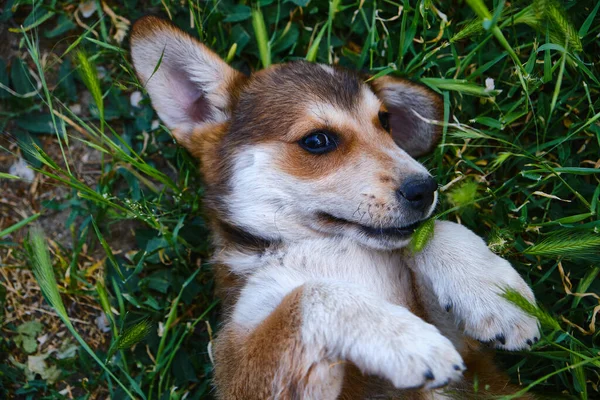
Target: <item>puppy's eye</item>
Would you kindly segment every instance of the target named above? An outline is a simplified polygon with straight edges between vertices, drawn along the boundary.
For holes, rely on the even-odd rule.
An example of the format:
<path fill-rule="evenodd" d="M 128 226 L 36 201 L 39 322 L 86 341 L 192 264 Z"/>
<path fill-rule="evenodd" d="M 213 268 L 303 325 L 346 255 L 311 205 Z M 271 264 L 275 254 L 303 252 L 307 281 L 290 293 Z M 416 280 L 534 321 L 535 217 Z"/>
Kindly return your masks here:
<path fill-rule="evenodd" d="M 300 140 L 299 144 L 303 148 L 309 152 L 316 154 L 321 154 L 329 152 L 333 150 L 337 147 L 337 138 L 331 133 L 322 131 L 318 131 L 310 134 Z"/>
<path fill-rule="evenodd" d="M 390 132 L 390 126 L 389 119 L 390 115 L 388 112 L 380 111 L 378 115 L 381 126 L 387 131 Z"/>

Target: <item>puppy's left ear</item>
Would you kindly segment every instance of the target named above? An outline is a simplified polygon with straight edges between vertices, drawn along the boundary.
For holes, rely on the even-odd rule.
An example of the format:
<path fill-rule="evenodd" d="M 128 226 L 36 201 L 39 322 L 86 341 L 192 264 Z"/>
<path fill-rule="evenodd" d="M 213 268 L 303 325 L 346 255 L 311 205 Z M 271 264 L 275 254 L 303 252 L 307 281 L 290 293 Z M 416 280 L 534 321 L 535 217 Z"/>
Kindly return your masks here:
<path fill-rule="evenodd" d="M 384 76 L 371 81 L 371 85 L 375 93 L 385 105 L 390 115 L 391 132 L 395 142 L 412 157 L 419 157 L 432 151 L 437 144 L 441 133 L 441 127 L 428 122 L 428 120 L 442 121 L 443 117 L 443 104 L 441 98 L 433 92 L 419 85 L 403 79 L 388 76 Z"/>
<path fill-rule="evenodd" d="M 172 131 L 178 142 L 193 152 L 197 149 L 196 132 L 225 123 L 230 119 L 236 89 L 244 79 L 243 75 L 229 66 L 213 52 L 197 40 L 177 28 L 169 22 L 152 16 L 146 16 L 137 21 L 132 28 L 131 41 L 131 53 L 134 66 L 142 84 L 146 87 L 154 108 L 162 120 Z"/>

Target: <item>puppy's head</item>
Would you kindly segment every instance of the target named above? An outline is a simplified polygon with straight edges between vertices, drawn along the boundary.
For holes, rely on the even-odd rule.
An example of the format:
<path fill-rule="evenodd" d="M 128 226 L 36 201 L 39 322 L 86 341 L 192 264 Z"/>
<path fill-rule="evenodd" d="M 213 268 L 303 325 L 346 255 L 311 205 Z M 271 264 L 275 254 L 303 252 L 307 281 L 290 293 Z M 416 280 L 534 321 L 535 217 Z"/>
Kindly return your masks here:
<path fill-rule="evenodd" d="M 277 240 L 296 240 L 309 237 L 339 235 L 351 237 L 367 246 L 388 249 L 405 246 L 416 225 L 431 214 L 435 205 L 437 185 L 426 169 L 413 158 L 429 151 L 434 147 L 439 131 L 427 121 L 441 119 L 439 98 L 424 88 L 399 79 L 384 77 L 366 83 L 352 72 L 323 65 L 300 62 L 276 65 L 247 77 L 234 70 L 206 47 L 168 23 L 154 17 L 145 17 L 134 25 L 131 41 L 132 58 L 140 79 L 150 95 L 154 108 L 179 142 L 201 160 L 201 168 L 207 183 L 207 203 L 220 220 L 264 239 Z"/>

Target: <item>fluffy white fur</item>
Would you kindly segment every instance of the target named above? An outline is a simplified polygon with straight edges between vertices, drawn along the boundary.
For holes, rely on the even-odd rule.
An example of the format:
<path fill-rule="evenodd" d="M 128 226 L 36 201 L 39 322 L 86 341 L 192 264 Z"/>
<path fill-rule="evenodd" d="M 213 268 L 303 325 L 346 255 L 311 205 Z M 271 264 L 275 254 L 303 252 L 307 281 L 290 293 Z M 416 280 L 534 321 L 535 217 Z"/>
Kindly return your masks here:
<path fill-rule="evenodd" d="M 413 298 L 409 295 L 411 278 L 403 263 L 401 253 L 368 249 L 349 239 L 333 239 L 329 238 L 304 241 L 273 252 L 266 256 L 249 279 L 234 310 L 232 322 L 250 331 L 269 315 L 287 294 L 301 286 L 303 290 L 302 306 L 303 312 L 303 323 L 300 329 L 304 347 L 309 360 L 350 360 L 366 373 L 374 374 L 387 378 L 398 388 L 420 387 L 436 387 L 460 378 L 464 367 L 461 358 L 451 341 L 440 333 L 438 329 L 415 316 L 406 307 L 412 305 Z M 428 379 L 427 374 L 432 373 L 433 379 Z"/>
<path fill-rule="evenodd" d="M 421 282 L 435 294 L 439 306 L 450 311 L 456 322 L 462 325 L 466 334 L 482 341 L 495 341 L 498 347 L 510 350 L 517 350 L 529 348 L 533 339 L 541 337 L 536 319 L 526 314 L 519 308 L 500 295 L 508 288 L 515 290 L 535 305 L 535 299 L 532 291 L 508 262 L 491 252 L 482 239 L 466 228 L 457 224 L 441 221 L 436 223 L 434 237 L 422 252 L 417 254 L 412 265 Z"/>

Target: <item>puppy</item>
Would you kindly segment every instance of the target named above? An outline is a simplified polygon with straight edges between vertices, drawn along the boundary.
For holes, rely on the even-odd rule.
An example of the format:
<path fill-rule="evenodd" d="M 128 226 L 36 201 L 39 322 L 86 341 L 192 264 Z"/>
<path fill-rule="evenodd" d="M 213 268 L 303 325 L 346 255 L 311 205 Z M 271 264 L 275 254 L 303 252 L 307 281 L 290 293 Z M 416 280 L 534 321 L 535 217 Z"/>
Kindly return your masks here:
<path fill-rule="evenodd" d="M 202 44 L 169 23 L 154 17 L 144 17 L 133 26 L 131 41 L 132 61 L 157 113 L 180 143 L 199 159 L 206 186 L 205 206 L 210 216 L 215 248 L 214 263 L 219 293 L 225 305 L 224 321 L 214 345 L 216 394 L 221 399 L 451 398 L 468 398 L 476 375 L 480 395 L 514 392 L 505 376 L 499 374 L 477 341 L 492 343 L 506 350 L 528 349 L 539 337 L 538 322 L 500 296 L 506 287 L 517 291 L 533 303 L 533 292 L 508 262 L 494 255 L 480 238 L 459 224 L 436 221 L 432 240 L 416 255 L 405 249 L 415 228 L 432 214 L 437 200 L 436 181 L 415 158 L 433 149 L 439 136 L 438 128 L 427 121 L 442 119 L 442 103 L 431 91 L 401 79 L 384 77 L 365 82 L 350 71 L 325 65 L 297 62 L 275 65 L 247 77 L 233 69 Z"/>

